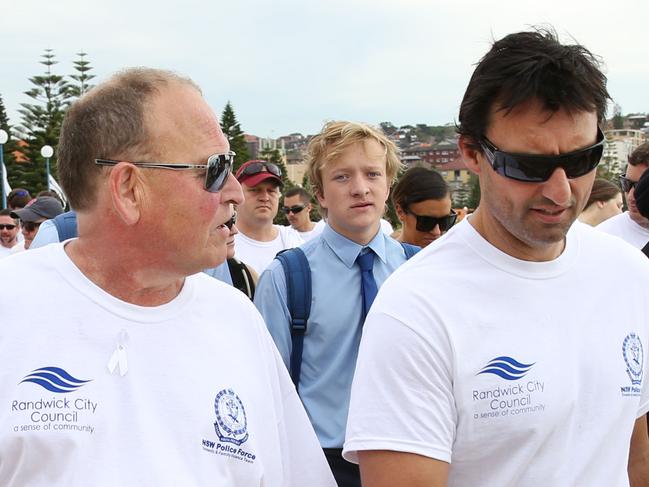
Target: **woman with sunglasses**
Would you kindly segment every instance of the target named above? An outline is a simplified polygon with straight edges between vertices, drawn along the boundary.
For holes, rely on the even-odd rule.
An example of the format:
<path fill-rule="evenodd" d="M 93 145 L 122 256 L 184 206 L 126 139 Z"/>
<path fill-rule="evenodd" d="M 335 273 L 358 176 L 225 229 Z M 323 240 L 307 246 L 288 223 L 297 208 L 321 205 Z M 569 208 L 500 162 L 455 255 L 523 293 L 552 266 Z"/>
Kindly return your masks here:
<path fill-rule="evenodd" d="M 620 188 L 606 179 L 598 178 L 594 182 L 589 198 L 584 209 L 578 218 L 580 222 L 595 226 L 614 216 L 622 213 L 623 202 Z"/>
<path fill-rule="evenodd" d="M 401 234 L 398 236 L 397 240 L 419 246 L 423 248 L 438 238 L 450 228 L 455 222 L 457 215 L 453 213 L 449 187 L 440 174 L 434 170 L 421 167 L 414 167 L 405 172 L 394 187 L 392 197 L 398 217 L 402 224 Z"/>

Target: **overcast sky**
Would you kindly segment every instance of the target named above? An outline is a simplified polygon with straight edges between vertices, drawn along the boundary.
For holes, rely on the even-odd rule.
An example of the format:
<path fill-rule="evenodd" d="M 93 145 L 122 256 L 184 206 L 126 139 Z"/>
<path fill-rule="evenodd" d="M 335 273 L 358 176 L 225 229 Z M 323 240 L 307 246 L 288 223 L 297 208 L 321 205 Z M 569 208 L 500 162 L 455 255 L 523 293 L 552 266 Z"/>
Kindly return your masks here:
<path fill-rule="evenodd" d="M 0 0 L 0 90 L 13 125 L 20 122 L 17 111 L 21 103 L 31 101 L 23 92 L 30 88 L 29 77 L 43 72 L 39 60 L 44 48 L 52 48 L 59 59 L 55 74 L 71 74 L 76 52 L 85 51 L 99 81 L 125 66 L 165 67 L 189 76 L 201 86 L 208 102 L 218 114 L 229 99 L 245 132 L 268 138 L 295 132 L 316 133 L 327 119 L 347 119 L 372 123 L 390 121 L 397 125 L 423 123 L 439 125 L 454 121 L 474 63 L 488 50 L 492 39 L 539 24 L 552 24 L 564 39 L 573 38 L 603 58 L 611 95 L 624 113 L 649 111 L 649 51 L 646 24 L 649 17 L 648 0 L 628 0 L 620 3 L 582 0 L 541 1 L 503 0 L 496 2 L 452 0 L 273 0 L 215 0 L 211 1 L 91 0 Z"/>

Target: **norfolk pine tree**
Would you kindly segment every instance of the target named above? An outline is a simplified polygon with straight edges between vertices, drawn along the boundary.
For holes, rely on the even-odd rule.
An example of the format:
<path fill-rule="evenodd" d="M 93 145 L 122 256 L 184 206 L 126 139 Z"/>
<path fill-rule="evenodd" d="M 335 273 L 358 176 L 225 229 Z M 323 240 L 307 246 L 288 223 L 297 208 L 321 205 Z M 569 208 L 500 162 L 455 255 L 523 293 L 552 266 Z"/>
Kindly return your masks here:
<path fill-rule="evenodd" d="M 18 129 L 27 146 L 22 150 L 29 162 L 25 164 L 25 183 L 27 188 L 34 193 L 47 189 L 45 162 L 40 154 L 41 148 L 45 145 L 49 145 L 56 149 L 58 142 L 62 121 L 70 99 L 70 90 L 69 83 L 61 76 L 53 73 L 53 66 L 58 63 L 51 49 L 46 49 L 39 64 L 46 66 L 45 74 L 34 76 L 28 80 L 35 86 L 24 93 L 37 102 L 33 104 L 22 103 L 20 111 L 22 122 Z M 57 173 L 56 153 L 50 160 L 50 172 L 57 179 Z"/>
<path fill-rule="evenodd" d="M 228 101 L 223 111 L 221 119 L 221 126 L 224 133 L 228 139 L 230 144 L 230 149 L 235 152 L 234 172 L 244 163 L 250 159 L 250 154 L 248 150 L 244 135 L 230 102 Z"/>

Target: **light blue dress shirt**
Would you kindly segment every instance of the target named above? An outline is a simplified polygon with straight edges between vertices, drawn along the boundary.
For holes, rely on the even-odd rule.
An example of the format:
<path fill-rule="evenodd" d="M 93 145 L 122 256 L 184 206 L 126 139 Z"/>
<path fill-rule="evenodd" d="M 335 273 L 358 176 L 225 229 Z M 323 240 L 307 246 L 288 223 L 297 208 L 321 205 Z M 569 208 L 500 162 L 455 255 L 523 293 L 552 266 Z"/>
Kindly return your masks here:
<path fill-rule="evenodd" d="M 233 285 L 233 283 L 228 264 L 226 259 L 226 261 L 216 267 L 210 268 L 203 270 L 203 272 L 210 276 L 227 284 Z"/>
<path fill-rule="evenodd" d="M 40 225 L 38 231 L 30 246 L 30 249 L 34 249 L 53 243 L 57 243 L 60 241 L 58 231 L 52 219 L 44 221 Z"/>
<path fill-rule="evenodd" d="M 355 261 L 363 247 L 340 235 L 327 225 L 321 234 L 300 247 L 305 253 L 311 267 L 312 287 L 311 311 L 304 342 L 299 391 L 302 400 L 323 448 L 341 448 L 344 441 L 351 386 L 360 342 L 362 323 L 361 271 Z M 285 276 L 280 261 L 274 260 L 261 276 L 256 290 L 254 302 L 263 317 L 287 367 L 289 367 L 292 346 Z M 375 253 L 373 271 L 376 282 L 379 287 L 396 268 L 406 261 L 405 253 L 399 242 L 379 231 L 368 245 Z"/>

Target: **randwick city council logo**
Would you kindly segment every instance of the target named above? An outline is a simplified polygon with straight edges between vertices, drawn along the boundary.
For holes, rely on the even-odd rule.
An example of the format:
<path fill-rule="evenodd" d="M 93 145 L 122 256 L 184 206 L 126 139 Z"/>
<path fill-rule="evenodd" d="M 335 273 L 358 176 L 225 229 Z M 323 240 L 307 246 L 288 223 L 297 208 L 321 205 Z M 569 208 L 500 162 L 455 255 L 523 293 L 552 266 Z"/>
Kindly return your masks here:
<path fill-rule="evenodd" d="M 626 336 L 623 342 L 622 351 L 623 358 L 626 365 L 626 371 L 631 381 L 631 386 L 625 386 L 621 387 L 622 395 L 630 395 L 634 396 L 639 395 L 641 391 L 640 387 L 642 383 L 643 375 L 643 359 L 644 361 L 643 347 L 640 338 L 633 332 Z"/>
<path fill-rule="evenodd" d="M 245 442 L 248 438 L 246 413 L 242 402 L 232 389 L 224 389 L 219 392 L 215 399 L 214 406 L 216 417 L 216 422 L 214 423 L 215 431 L 220 441 L 232 443 L 238 446 Z"/>
<path fill-rule="evenodd" d="M 479 371 L 477 375 L 484 374 L 493 374 L 510 381 L 518 380 L 524 377 L 530 370 L 534 364 L 527 364 L 521 363 L 511 357 L 505 356 L 500 356 L 491 360 Z"/>
<path fill-rule="evenodd" d="M 490 360 L 476 373 L 476 377 L 488 375 L 493 375 L 508 382 L 496 380 L 475 379 L 476 388 L 471 391 L 471 404 L 474 421 L 483 421 L 490 423 L 496 420 L 502 420 L 507 421 L 509 417 L 543 413 L 546 407 L 543 401 L 545 382 L 533 375 L 522 381 L 531 371 L 535 363 L 525 363 L 509 356 L 499 356 Z"/>
<path fill-rule="evenodd" d="M 81 380 L 74 377 L 62 368 L 56 367 L 43 367 L 33 371 L 22 379 L 21 383 L 28 382 L 34 383 L 51 392 L 56 393 L 65 393 L 74 392 L 91 380 Z"/>

